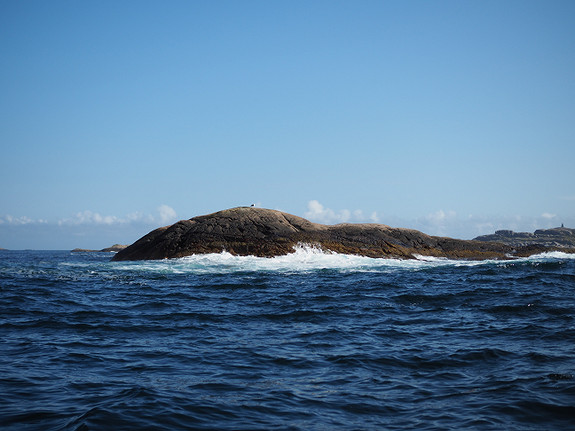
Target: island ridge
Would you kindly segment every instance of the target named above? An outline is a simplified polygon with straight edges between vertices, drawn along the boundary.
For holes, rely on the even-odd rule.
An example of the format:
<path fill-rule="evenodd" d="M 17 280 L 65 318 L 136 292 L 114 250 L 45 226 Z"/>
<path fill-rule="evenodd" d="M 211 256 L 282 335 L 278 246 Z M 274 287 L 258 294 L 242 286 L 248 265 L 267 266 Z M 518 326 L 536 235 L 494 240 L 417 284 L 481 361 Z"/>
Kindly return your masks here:
<path fill-rule="evenodd" d="M 412 229 L 394 228 L 381 224 L 350 224 L 324 225 L 311 222 L 303 218 L 280 211 L 253 207 L 238 207 L 179 221 L 172 225 L 155 229 L 131 245 L 121 250 L 113 257 L 113 261 L 136 260 L 152 260 L 183 257 L 195 254 L 218 253 L 226 251 L 234 255 L 272 257 L 293 253 L 296 245 L 303 243 L 318 247 L 325 251 L 374 257 L 413 259 L 418 256 L 430 256 L 457 259 L 510 259 L 558 249 L 535 244 L 518 247 L 495 242 L 464 240 L 433 236 Z"/>

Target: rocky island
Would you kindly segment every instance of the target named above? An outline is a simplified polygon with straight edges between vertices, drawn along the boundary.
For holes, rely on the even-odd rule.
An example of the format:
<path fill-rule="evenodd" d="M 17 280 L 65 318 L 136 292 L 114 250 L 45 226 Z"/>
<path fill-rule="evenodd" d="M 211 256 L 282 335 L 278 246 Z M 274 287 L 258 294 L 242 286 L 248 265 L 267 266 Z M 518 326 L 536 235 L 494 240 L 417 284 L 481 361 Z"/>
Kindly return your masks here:
<path fill-rule="evenodd" d="M 412 229 L 394 228 L 381 224 L 349 224 L 325 225 L 314 223 L 300 217 L 276 210 L 248 207 L 238 207 L 179 221 L 172 225 L 158 228 L 117 253 L 112 260 L 116 261 L 135 260 L 152 260 L 183 257 L 195 254 L 218 253 L 226 251 L 234 255 L 247 255 L 270 257 L 293 253 L 295 245 L 303 243 L 319 247 L 326 251 L 364 256 L 412 259 L 419 255 L 460 259 L 506 259 L 531 255 L 555 249 L 535 244 L 518 247 L 497 242 L 462 240 L 443 237 L 430 236 Z"/>
<path fill-rule="evenodd" d="M 92 253 L 103 252 L 117 252 L 127 247 L 127 245 L 115 244 L 111 246 L 100 250 L 87 249 L 77 248 L 73 249 L 72 252 L 88 252 Z"/>
<path fill-rule="evenodd" d="M 557 228 L 547 229 L 541 229 L 537 230 L 532 233 L 526 232 L 515 232 L 511 230 L 498 230 L 493 234 L 476 237 L 475 240 L 482 241 L 497 242 L 518 247 L 536 244 L 549 247 L 568 248 L 575 248 L 575 229 L 566 228 L 562 226 Z"/>

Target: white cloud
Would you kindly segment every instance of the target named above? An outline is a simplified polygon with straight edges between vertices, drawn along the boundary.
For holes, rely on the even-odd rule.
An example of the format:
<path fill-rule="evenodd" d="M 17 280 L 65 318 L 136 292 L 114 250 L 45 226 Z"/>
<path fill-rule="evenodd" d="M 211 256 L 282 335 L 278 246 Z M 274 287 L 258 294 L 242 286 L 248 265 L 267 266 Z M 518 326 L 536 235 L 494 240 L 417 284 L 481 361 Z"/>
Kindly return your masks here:
<path fill-rule="evenodd" d="M 174 222 L 176 221 L 177 215 L 174 209 L 167 205 L 163 204 L 158 207 L 159 217 L 160 221 L 165 224 L 169 223 Z"/>
<path fill-rule="evenodd" d="M 149 214 L 146 215 L 139 212 L 135 212 L 129 214 L 125 216 L 124 220 L 128 223 L 142 223 L 140 222 L 149 223 L 153 223 L 155 220 L 153 215 Z"/>
<path fill-rule="evenodd" d="M 47 221 L 42 219 L 31 219 L 30 217 L 24 216 L 18 217 L 14 217 L 10 215 L 6 215 L 0 218 L 0 224 L 17 225 L 40 224 L 47 223 Z"/>
<path fill-rule="evenodd" d="M 488 215 L 472 215 L 460 216 L 455 211 L 439 210 L 426 216 L 413 219 L 393 219 L 392 225 L 398 227 L 411 227 L 430 235 L 447 236 L 456 238 L 469 239 L 482 235 L 491 234 L 498 230 L 512 230 L 516 232 L 532 232 L 538 229 L 546 229 L 560 226 L 563 222 L 567 227 L 575 226 L 575 216 L 565 217 L 550 213 L 545 213 L 539 216 L 503 215 L 498 214 Z"/>
<path fill-rule="evenodd" d="M 457 215 L 455 211 L 449 210 L 445 211 L 441 209 L 437 211 L 429 214 L 416 220 L 416 228 L 426 233 L 434 235 L 439 235 L 443 236 L 448 234 L 449 232 L 457 222 Z"/>
<path fill-rule="evenodd" d="M 143 214 L 139 212 L 134 212 L 122 217 L 111 215 L 102 215 L 99 213 L 88 210 L 82 211 L 77 213 L 71 217 L 65 218 L 58 221 L 57 224 L 61 226 L 70 225 L 113 225 L 137 223 L 152 224 L 168 224 L 176 221 L 177 215 L 174 209 L 168 205 L 162 204 L 157 209 L 157 214 Z"/>
<path fill-rule="evenodd" d="M 61 218 L 60 220 L 49 222 L 43 219 L 33 219 L 27 216 L 15 217 L 11 215 L 0 216 L 0 225 L 11 226 L 17 226 L 39 224 L 53 224 L 61 226 L 108 225 L 106 226 L 133 224 L 148 224 L 152 225 L 163 224 L 168 224 L 177 221 L 177 212 L 171 207 L 162 203 L 157 209 L 155 213 L 144 214 L 139 212 L 131 213 L 123 217 L 112 215 L 104 215 L 100 213 L 89 210 L 80 211 L 69 217 Z"/>
<path fill-rule="evenodd" d="M 304 216 L 312 221 L 313 221 L 325 224 L 330 224 L 352 222 L 364 222 L 369 221 L 374 222 L 378 222 L 377 212 L 373 212 L 369 217 L 366 217 L 361 209 L 357 209 L 352 211 L 348 209 L 344 209 L 337 211 L 324 207 L 318 200 L 312 200 L 308 202 L 308 211 L 305 212 Z"/>
<path fill-rule="evenodd" d="M 428 222 L 438 224 L 442 224 L 451 219 L 454 219 L 457 215 L 455 211 L 450 210 L 446 212 L 442 210 L 438 210 L 438 211 L 434 213 L 428 214 L 425 218 Z"/>
<path fill-rule="evenodd" d="M 311 220 L 326 224 L 335 223 L 340 223 L 348 221 L 350 214 L 348 210 L 344 210 L 338 213 L 337 213 L 331 209 L 325 207 L 320 203 L 316 200 L 312 200 L 308 202 L 308 210 L 305 214 L 305 217 Z"/>
<path fill-rule="evenodd" d="M 115 216 L 102 216 L 101 214 L 93 212 L 89 210 L 85 210 L 77 213 L 71 217 L 62 219 L 58 221 L 58 225 L 81 225 L 85 224 L 108 225 L 122 223 L 122 220 Z"/>

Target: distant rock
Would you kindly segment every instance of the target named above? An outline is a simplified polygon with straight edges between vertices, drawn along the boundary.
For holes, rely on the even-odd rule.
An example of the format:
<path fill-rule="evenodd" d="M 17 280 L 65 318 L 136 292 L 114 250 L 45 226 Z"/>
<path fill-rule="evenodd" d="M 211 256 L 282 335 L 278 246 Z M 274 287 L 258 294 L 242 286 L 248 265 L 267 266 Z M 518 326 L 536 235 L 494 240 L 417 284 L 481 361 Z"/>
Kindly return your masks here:
<path fill-rule="evenodd" d="M 534 233 L 524 232 L 514 232 L 510 230 L 498 230 L 493 234 L 480 236 L 475 238 L 476 241 L 491 242 L 497 242 L 516 247 L 538 245 L 549 247 L 566 248 L 575 248 L 575 229 L 560 227 L 557 228 L 536 230 Z"/>
<path fill-rule="evenodd" d="M 251 255 L 265 257 L 284 255 L 294 252 L 294 247 L 299 243 L 315 245 L 327 251 L 373 257 L 386 257 L 412 259 L 417 255 L 479 260 L 486 259 L 509 258 L 513 256 L 524 256 L 549 250 L 545 247 L 533 246 L 523 249 L 500 243 L 462 240 L 430 236 L 416 230 L 395 228 L 380 224 L 340 224 L 331 226 L 313 223 L 300 217 L 274 210 L 251 207 L 238 207 L 178 222 L 172 225 L 156 229 L 116 254 L 112 260 L 148 260 L 185 257 L 194 254 L 218 253 L 226 251 L 234 255 Z"/>
<path fill-rule="evenodd" d="M 115 244 L 113 246 L 99 250 L 84 249 L 78 248 L 72 250 L 72 252 L 117 252 L 124 249 L 125 248 L 129 246 L 125 245 Z"/>
<path fill-rule="evenodd" d="M 119 252 L 129 246 L 127 245 L 115 244 L 110 247 L 99 250 L 102 252 Z"/>

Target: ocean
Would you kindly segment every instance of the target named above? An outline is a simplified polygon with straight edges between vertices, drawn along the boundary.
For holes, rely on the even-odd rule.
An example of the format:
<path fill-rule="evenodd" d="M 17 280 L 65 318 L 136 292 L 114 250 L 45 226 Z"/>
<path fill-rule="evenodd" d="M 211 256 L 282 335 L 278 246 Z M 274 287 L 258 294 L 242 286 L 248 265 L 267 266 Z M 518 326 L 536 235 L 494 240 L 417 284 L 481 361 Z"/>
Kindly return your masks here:
<path fill-rule="evenodd" d="M 292 255 L 275 258 L 235 257 L 225 253 L 159 261 L 111 262 L 111 253 L 72 253 L 68 251 L 0 251 L 0 429 L 5 430 L 229 430 L 560 430 L 575 429 L 575 255 L 551 253 L 518 260 L 470 262 L 439 259 L 395 260 L 331 254 L 303 246 Z"/>

